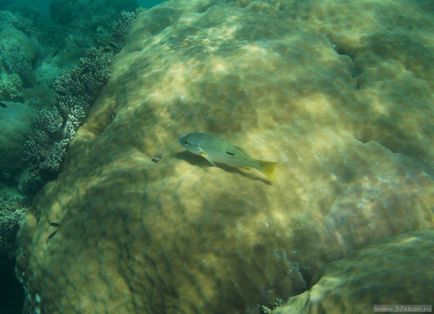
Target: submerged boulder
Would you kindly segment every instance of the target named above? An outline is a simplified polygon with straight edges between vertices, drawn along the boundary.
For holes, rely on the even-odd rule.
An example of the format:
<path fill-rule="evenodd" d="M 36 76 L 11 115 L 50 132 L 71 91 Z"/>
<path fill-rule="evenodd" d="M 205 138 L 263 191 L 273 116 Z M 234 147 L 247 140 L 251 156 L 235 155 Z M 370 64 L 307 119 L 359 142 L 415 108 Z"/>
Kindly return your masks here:
<path fill-rule="evenodd" d="M 320 280 L 309 290 L 300 295 L 290 298 L 286 305 L 272 312 L 274 314 L 296 314 L 319 313 L 348 313 L 361 314 L 373 312 L 376 307 L 391 305 L 400 306 L 412 305 L 417 306 L 430 306 L 434 292 L 434 270 L 432 266 L 434 262 L 434 229 L 405 234 L 376 245 L 361 249 L 356 255 L 334 262 L 327 266 Z"/>
<path fill-rule="evenodd" d="M 140 14 L 123 49 L 115 58 L 110 79 L 71 144 L 60 175 L 39 193 L 19 234 L 18 272 L 28 290 L 27 309 L 39 309 L 47 313 L 91 312 L 138 313 L 254 313 L 280 299 L 286 300 L 307 290 L 319 280 L 328 264 L 387 237 L 434 226 L 433 211 L 434 190 L 433 177 L 432 82 L 419 67 L 432 67 L 425 49 L 432 50 L 432 41 L 421 34 L 419 45 L 401 47 L 401 53 L 378 46 L 378 37 L 398 41 L 408 32 L 418 34 L 410 25 L 416 21 L 425 28 L 434 29 L 432 20 L 423 7 L 404 1 L 373 2 L 319 1 L 177 1 L 168 2 Z M 258 172 L 211 166 L 205 160 L 182 151 L 177 142 L 179 136 L 192 131 L 206 131 L 216 133 L 255 157 L 279 162 L 275 183 L 269 184 Z M 403 9 L 413 13 L 401 24 Z M 158 163 L 151 161 L 157 155 L 163 157 Z"/>

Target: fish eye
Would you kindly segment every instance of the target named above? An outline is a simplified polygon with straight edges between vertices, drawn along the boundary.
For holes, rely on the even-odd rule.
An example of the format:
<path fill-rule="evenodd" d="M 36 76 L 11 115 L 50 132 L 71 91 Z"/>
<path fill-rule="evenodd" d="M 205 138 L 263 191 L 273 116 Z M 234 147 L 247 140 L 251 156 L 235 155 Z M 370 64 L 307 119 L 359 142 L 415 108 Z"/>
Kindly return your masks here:
<path fill-rule="evenodd" d="M 184 144 L 188 144 L 188 141 L 186 140 L 184 140 Z"/>

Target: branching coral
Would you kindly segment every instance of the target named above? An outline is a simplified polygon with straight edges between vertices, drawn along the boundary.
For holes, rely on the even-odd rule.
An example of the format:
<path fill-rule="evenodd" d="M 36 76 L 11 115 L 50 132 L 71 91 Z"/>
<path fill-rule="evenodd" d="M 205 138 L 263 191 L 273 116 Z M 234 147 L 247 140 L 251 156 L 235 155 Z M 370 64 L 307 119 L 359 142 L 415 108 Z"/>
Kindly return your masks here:
<path fill-rule="evenodd" d="M 109 77 L 110 65 L 114 55 L 119 51 L 123 44 L 126 36 L 136 16 L 135 12 L 125 12 L 121 12 L 121 18 L 116 22 L 110 36 L 106 42 L 101 42 L 102 46 L 98 48 L 91 48 L 86 57 L 81 58 L 77 66 L 64 73 L 54 82 L 53 86 L 56 96 L 46 110 L 41 111 L 34 119 L 32 127 L 33 131 L 29 136 L 25 144 L 25 150 L 24 159 L 27 166 L 20 180 L 20 191 L 27 193 L 34 193 L 47 181 L 53 178 L 58 172 L 69 142 L 84 119 L 88 110 L 93 103 Z"/>
<path fill-rule="evenodd" d="M 18 22 L 18 18 L 13 14 L 9 11 L 0 11 L 0 17 L 1 21 L 0 26 L 0 31 L 1 31 L 5 28 L 10 27 L 14 27 L 17 22 Z"/>
<path fill-rule="evenodd" d="M 122 11 L 119 19 L 113 28 L 111 39 L 111 43 L 115 43 L 110 45 L 117 53 L 123 45 L 126 37 L 131 28 L 131 27 L 137 16 L 139 10 L 135 11 Z"/>
<path fill-rule="evenodd" d="M 15 29 L 20 31 L 27 35 L 33 32 L 32 24 L 30 20 L 27 19 L 22 16 L 18 16 L 9 11 L 4 10 L 6 11 L 0 11 L 0 31 L 2 31 L 6 29 Z"/>
<path fill-rule="evenodd" d="M 20 78 L 17 74 L 7 74 L 3 72 L 0 72 L 0 99 L 12 101 L 19 100 L 22 98 L 22 82 Z"/>
<path fill-rule="evenodd" d="M 35 75 L 33 70 L 33 66 L 38 53 L 38 44 L 36 40 L 28 36 L 30 27 L 30 23 L 23 18 L 19 18 L 7 11 L 2 11 L 0 14 L 0 99 L 10 101 L 21 100 L 23 87 L 29 86 L 33 84 L 35 80 Z"/>
<path fill-rule="evenodd" d="M 57 94 L 57 99 L 51 104 L 51 109 L 40 111 L 34 119 L 32 127 L 33 131 L 29 136 L 25 144 L 24 160 L 28 166 L 22 179 L 20 189 L 27 193 L 31 193 L 37 190 L 42 184 L 56 175 L 59 169 L 67 148 L 68 144 L 83 120 L 87 111 L 94 101 L 102 87 L 108 79 L 110 64 L 113 56 L 113 52 L 102 49 L 91 49 L 88 56 L 80 60 L 79 64 L 70 71 L 63 74 L 54 84 L 54 89 Z"/>
<path fill-rule="evenodd" d="M 58 95 L 58 106 L 65 117 L 68 115 L 72 108 L 80 107 L 86 110 L 93 102 L 102 86 L 103 86 L 108 78 L 109 72 L 109 68 L 113 55 L 111 51 L 106 52 L 103 48 L 98 48 L 100 49 L 92 48 L 87 57 L 80 59 L 79 65 L 74 68 L 70 71 L 63 74 L 61 76 L 54 84 L 54 89 Z"/>
<path fill-rule="evenodd" d="M 62 134 L 63 118 L 55 108 L 51 110 L 44 110 L 38 113 L 34 119 L 32 125 L 34 130 L 30 135 L 25 144 L 25 161 L 33 165 L 38 165 L 38 169 L 46 175 L 50 175 L 58 169 L 60 163 L 58 163 L 59 158 L 54 152 L 59 153 L 59 149 L 53 150 L 53 144 L 63 137 Z"/>
<path fill-rule="evenodd" d="M 24 218 L 25 208 L 18 202 L 2 200 L 1 198 L 0 203 L 0 253 L 12 258 L 15 253 L 15 239 L 18 228 L 20 223 Z"/>
<path fill-rule="evenodd" d="M 0 67 L 5 73 L 12 74 L 16 74 L 20 77 L 24 84 L 27 84 L 33 81 L 34 78 L 32 62 L 31 58 L 27 52 L 27 55 L 19 45 L 18 41 L 14 38 L 7 38 L 0 40 L 0 50 L 1 52 Z"/>

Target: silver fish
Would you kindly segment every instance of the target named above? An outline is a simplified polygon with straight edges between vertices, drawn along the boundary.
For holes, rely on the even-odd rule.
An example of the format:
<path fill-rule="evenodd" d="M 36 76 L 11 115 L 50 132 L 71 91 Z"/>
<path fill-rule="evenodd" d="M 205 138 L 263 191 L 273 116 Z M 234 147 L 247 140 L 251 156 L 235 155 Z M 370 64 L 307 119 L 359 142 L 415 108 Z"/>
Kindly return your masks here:
<path fill-rule="evenodd" d="M 273 181 L 274 177 L 276 162 L 266 161 L 255 159 L 251 157 L 242 149 L 229 143 L 229 142 L 213 134 L 202 132 L 193 132 L 179 138 L 179 142 L 185 149 L 194 154 L 202 156 L 206 159 L 213 165 L 216 163 L 224 164 L 233 167 L 246 169 L 255 168 L 267 176 L 270 181 Z"/>

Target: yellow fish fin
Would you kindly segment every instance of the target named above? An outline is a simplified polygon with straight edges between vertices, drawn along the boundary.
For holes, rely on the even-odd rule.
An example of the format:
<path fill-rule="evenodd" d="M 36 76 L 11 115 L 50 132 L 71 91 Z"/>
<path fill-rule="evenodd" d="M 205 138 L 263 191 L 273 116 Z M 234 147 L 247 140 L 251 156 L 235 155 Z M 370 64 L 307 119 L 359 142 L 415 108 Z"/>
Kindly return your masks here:
<path fill-rule="evenodd" d="M 258 160 L 259 164 L 258 170 L 268 177 L 267 178 L 271 181 L 269 182 L 274 182 L 275 176 L 275 171 L 277 163 L 275 162 L 266 161 Z"/>
<path fill-rule="evenodd" d="M 200 153 L 201 156 L 207 160 L 214 166 L 216 166 L 214 162 L 210 159 L 209 158 L 207 153 L 203 151 Z"/>

